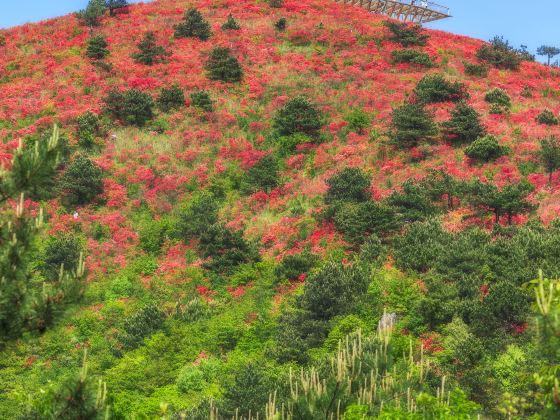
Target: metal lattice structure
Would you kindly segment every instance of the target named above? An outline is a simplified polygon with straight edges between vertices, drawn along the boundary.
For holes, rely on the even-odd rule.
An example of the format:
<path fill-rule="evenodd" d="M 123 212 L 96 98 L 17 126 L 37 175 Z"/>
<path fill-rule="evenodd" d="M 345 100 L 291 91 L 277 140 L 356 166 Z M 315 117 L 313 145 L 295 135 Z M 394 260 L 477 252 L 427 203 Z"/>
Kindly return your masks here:
<path fill-rule="evenodd" d="M 434 21 L 450 17 L 450 8 L 432 2 L 420 0 L 335 0 L 340 3 L 357 6 L 365 9 L 373 13 L 385 15 L 405 22 L 411 22 L 420 24 Z"/>

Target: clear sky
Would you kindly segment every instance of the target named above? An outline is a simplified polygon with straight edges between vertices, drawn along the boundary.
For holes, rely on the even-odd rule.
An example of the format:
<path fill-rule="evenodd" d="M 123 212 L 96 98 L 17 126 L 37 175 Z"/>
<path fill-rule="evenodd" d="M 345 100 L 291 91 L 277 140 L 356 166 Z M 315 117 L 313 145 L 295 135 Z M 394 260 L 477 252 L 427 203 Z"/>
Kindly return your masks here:
<path fill-rule="evenodd" d="M 528 46 L 530 50 L 534 52 L 538 46 L 544 43 L 560 46 L 560 27 L 559 23 L 560 7 L 560 0 L 434 0 L 450 7 L 453 18 L 426 25 L 429 27 L 471 36 L 487 40 L 496 35 L 502 35 L 516 46 L 523 44 Z M 81 9 L 87 4 L 87 0 L 26 0 L 16 1 L 0 0 L 0 27 L 8 27 L 31 21 L 35 21 L 64 14 Z"/>

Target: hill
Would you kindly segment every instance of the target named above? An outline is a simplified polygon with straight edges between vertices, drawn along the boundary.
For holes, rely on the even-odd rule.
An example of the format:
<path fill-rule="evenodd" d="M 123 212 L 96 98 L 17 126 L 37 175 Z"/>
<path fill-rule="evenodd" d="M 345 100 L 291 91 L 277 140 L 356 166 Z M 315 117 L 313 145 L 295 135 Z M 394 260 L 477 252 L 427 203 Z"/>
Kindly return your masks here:
<path fill-rule="evenodd" d="M 500 39 L 490 43 L 447 33 L 398 25 L 361 9 L 324 0 L 289 1 L 223 0 L 205 1 L 161 0 L 129 7 L 89 28 L 76 14 L 2 31 L 0 46 L 0 156 L 8 171 L 2 177 L 2 292 L 0 302 L 0 418 L 82 418 L 74 411 L 87 406 L 90 418 L 101 417 L 107 405 L 113 418 L 208 418 L 217 409 L 217 417 L 272 415 L 283 406 L 293 418 L 450 418 L 554 416 L 558 414 L 558 281 L 534 278 L 560 276 L 559 167 L 560 70 L 538 64 Z M 11 233 L 21 225 L 27 242 L 21 254 Z M 43 207 L 45 224 L 37 233 L 24 222 L 39 216 Z M 41 149 L 56 123 L 62 130 L 50 149 Z M 97 377 L 107 385 L 106 401 L 95 401 Z M 76 379 L 86 350 L 90 381 Z M 550 294 L 549 310 L 532 302 L 540 284 L 542 301 Z"/>

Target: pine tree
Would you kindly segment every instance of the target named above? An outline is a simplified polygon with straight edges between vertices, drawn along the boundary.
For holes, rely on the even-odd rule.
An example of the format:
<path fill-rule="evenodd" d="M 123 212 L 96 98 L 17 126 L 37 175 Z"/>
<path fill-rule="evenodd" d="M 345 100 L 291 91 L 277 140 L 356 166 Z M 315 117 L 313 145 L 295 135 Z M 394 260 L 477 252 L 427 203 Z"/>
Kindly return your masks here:
<path fill-rule="evenodd" d="M 89 159 L 83 156 L 78 156 L 68 167 L 63 175 L 60 184 L 60 189 L 64 194 L 68 205 L 84 205 L 89 203 L 98 195 L 103 192 L 103 173 L 101 168 Z"/>
<path fill-rule="evenodd" d="M 77 16 L 82 22 L 88 26 L 92 27 L 100 25 L 99 19 L 104 15 L 106 7 L 104 0 L 90 0 L 86 8 L 78 12 Z"/>
<path fill-rule="evenodd" d="M 541 146 L 539 153 L 539 157 L 543 166 L 546 170 L 548 174 L 548 182 L 550 186 L 552 182 L 552 176 L 554 172 L 560 168 L 560 143 L 556 137 L 549 137 L 541 140 L 540 144 Z"/>
<path fill-rule="evenodd" d="M 191 7 L 185 14 L 182 22 L 181 22 L 175 26 L 175 38 L 198 38 L 203 41 L 208 40 L 212 35 L 210 24 L 208 22 L 197 9 Z"/>
<path fill-rule="evenodd" d="M 102 60 L 109 55 L 108 44 L 104 36 L 102 35 L 96 35 L 88 40 L 86 52 L 86 56 L 91 59 L 96 60 Z"/>
<path fill-rule="evenodd" d="M 147 32 L 144 38 L 138 45 L 139 51 L 132 56 L 136 62 L 141 64 L 148 65 L 152 65 L 156 63 L 159 63 L 165 60 L 165 57 L 169 55 L 163 46 L 157 45 L 155 33 L 150 31 L 151 32 Z"/>
<path fill-rule="evenodd" d="M 211 51 L 210 56 L 205 66 L 209 79 L 213 80 L 217 80 L 225 82 L 240 82 L 243 76 L 243 71 L 239 62 L 236 57 L 232 56 L 229 48 L 217 47 Z"/>
<path fill-rule="evenodd" d="M 25 195 L 55 176 L 56 171 L 59 166 L 62 145 L 59 141 L 59 131 L 56 125 L 48 141 L 39 140 L 29 144 L 22 144 L 13 156 L 11 170 L 2 169 L 0 175 L 0 248 L 0 346 L 8 339 L 20 336 L 24 329 L 46 323 L 40 316 L 46 313 L 39 308 L 41 302 L 50 302 L 49 307 L 54 302 L 52 297 L 56 295 L 59 302 L 64 295 L 64 290 L 46 285 L 37 285 L 33 282 L 31 254 L 34 250 L 36 236 L 40 233 L 43 221 L 42 209 L 36 218 L 30 218 L 23 206 Z M 60 276 L 68 283 L 74 282 L 76 277 L 68 276 Z M 19 203 L 15 210 L 7 203 L 13 199 Z"/>
<path fill-rule="evenodd" d="M 451 119 L 443 124 L 444 130 L 449 140 L 459 143 L 470 143 L 477 139 L 485 134 L 485 130 L 480 120 L 480 116 L 475 109 L 464 103 L 460 103 L 451 113 Z"/>
<path fill-rule="evenodd" d="M 233 15 L 229 14 L 227 22 L 222 25 L 222 29 L 225 30 L 239 30 L 240 28 L 240 26 L 233 16 Z"/>
<path fill-rule="evenodd" d="M 299 133 L 311 136 L 316 136 L 323 125 L 323 117 L 319 109 L 305 97 L 298 96 L 291 99 L 280 109 L 275 114 L 273 122 L 273 126 L 279 135 L 283 136 L 287 136 Z"/>
<path fill-rule="evenodd" d="M 115 15 L 115 11 L 124 7 L 128 6 L 128 1 L 126 0 L 107 0 L 106 2 L 106 6 L 110 13 L 110 17 Z"/>
<path fill-rule="evenodd" d="M 404 148 L 416 146 L 419 143 L 430 139 L 437 134 L 438 130 L 431 113 L 425 109 L 422 105 L 416 104 L 406 104 L 393 110 L 392 121 L 392 130 L 390 134 L 393 142 L 397 145 Z"/>
<path fill-rule="evenodd" d="M 163 88 L 157 101 L 159 109 L 164 112 L 168 112 L 172 110 L 176 110 L 184 106 L 185 106 L 185 97 L 182 89 L 176 84 L 168 88 Z"/>
<path fill-rule="evenodd" d="M 214 102 L 207 91 L 194 91 L 190 96 L 192 105 L 197 108 L 205 112 L 212 112 L 214 108 Z"/>

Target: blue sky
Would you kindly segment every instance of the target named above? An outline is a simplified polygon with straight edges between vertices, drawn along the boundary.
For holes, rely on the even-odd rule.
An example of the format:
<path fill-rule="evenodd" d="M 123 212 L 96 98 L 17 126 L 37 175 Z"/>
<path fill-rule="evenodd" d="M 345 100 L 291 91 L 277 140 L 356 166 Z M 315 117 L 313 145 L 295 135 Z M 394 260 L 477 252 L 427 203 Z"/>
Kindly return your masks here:
<path fill-rule="evenodd" d="M 560 0 L 434 0 L 440 3 L 449 6 L 454 17 L 444 21 L 436 22 L 426 25 L 429 27 L 471 36 L 487 40 L 497 34 L 502 35 L 516 46 L 523 44 L 528 46 L 531 51 L 535 51 L 538 46 L 544 43 L 560 46 L 560 25 L 558 25 L 558 17 L 560 13 Z M 0 8 L 0 27 L 8 27 L 31 21 L 35 21 L 64 14 L 81 9 L 87 4 L 87 0 L 28 0 L 16 1 L 0 0 L 2 4 Z"/>

